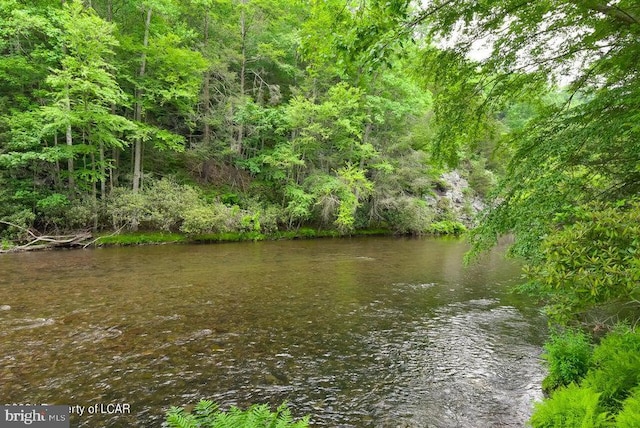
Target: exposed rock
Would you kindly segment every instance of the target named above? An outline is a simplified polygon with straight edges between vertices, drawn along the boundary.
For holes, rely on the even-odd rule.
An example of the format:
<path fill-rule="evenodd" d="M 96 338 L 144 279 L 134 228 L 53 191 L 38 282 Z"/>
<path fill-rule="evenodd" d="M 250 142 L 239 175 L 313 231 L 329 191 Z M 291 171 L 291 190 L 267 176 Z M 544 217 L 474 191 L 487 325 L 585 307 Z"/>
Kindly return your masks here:
<path fill-rule="evenodd" d="M 457 219 L 469 227 L 474 225 L 476 215 L 485 208 L 484 202 L 469 185 L 468 181 L 460 175 L 456 169 L 442 174 L 440 178 L 445 184 L 445 188 L 444 192 L 438 192 L 438 197 L 431 197 L 427 198 L 427 203 L 436 207 L 441 210 L 448 206 L 454 213 Z"/>

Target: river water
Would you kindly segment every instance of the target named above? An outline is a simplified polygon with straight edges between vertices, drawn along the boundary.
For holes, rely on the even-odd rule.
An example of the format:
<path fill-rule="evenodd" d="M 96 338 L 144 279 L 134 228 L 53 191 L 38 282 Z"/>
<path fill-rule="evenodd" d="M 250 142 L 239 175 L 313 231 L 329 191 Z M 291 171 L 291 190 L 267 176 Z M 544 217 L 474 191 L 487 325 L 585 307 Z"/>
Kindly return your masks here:
<path fill-rule="evenodd" d="M 531 302 L 508 291 L 519 280 L 519 268 L 494 252 L 477 264 L 464 269 L 461 261 L 467 246 L 459 240 L 372 237 L 366 238 L 197 245 L 175 245 L 13 254 L 0 256 L 0 403 L 65 404 L 84 407 L 84 414 L 72 413 L 72 427 L 161 427 L 168 406 L 193 404 L 203 397 L 216 401 L 224 408 L 262 402 L 275 406 L 287 399 L 294 416 L 310 415 L 314 427 L 519 427 L 524 425 L 534 400 L 541 398 L 539 385 L 544 374 L 538 357 L 545 334 L 545 322 Z"/>

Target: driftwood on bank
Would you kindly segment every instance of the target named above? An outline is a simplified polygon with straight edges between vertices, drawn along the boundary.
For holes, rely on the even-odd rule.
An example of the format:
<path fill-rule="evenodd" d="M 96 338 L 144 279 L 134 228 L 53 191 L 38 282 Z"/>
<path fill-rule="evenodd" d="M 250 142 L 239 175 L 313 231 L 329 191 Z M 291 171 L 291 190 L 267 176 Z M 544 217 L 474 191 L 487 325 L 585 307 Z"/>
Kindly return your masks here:
<path fill-rule="evenodd" d="M 0 249 L 0 253 L 4 253 L 41 250 L 57 248 L 63 248 L 84 247 L 92 238 L 92 233 L 85 231 L 67 235 L 39 235 L 28 229 L 12 223 L 0 220 L 0 223 L 8 225 L 23 230 L 29 235 L 30 239 L 29 241 L 22 245 L 15 246 L 5 250 Z"/>

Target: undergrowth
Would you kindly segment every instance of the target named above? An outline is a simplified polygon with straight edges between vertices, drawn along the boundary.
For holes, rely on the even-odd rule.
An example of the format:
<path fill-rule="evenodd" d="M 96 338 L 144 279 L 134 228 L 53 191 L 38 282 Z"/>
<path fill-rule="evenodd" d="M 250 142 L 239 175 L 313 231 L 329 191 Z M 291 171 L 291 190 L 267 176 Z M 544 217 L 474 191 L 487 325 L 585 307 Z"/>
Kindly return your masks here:
<path fill-rule="evenodd" d="M 224 412 L 219 409 L 218 405 L 208 400 L 201 400 L 191 412 L 181 408 L 173 407 L 167 412 L 166 421 L 170 427 L 175 428 L 297 428 L 307 428 L 309 424 L 309 417 L 307 416 L 295 422 L 285 402 L 272 413 L 267 405 L 253 405 L 246 410 L 242 410 L 236 407 L 231 407 L 228 411 Z"/>
<path fill-rule="evenodd" d="M 592 350 L 586 336 L 579 332 L 569 331 L 559 335 L 554 335 L 545 347 L 546 352 L 544 356 L 549 368 L 549 375 L 543 383 L 548 389 L 549 397 L 536 405 L 529 423 L 533 428 L 565 428 L 574 427 L 587 428 L 610 427 L 640 427 L 640 332 L 625 325 L 619 325 L 602 339 Z"/>

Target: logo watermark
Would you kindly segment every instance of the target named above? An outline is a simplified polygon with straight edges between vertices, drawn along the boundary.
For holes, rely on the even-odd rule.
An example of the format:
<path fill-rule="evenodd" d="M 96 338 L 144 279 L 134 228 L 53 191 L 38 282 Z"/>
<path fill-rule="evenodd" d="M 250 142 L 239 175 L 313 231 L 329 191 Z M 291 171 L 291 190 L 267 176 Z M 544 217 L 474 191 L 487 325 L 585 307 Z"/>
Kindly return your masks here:
<path fill-rule="evenodd" d="M 69 421 L 70 407 L 61 405 L 50 406 L 48 405 L 5 405 L 0 407 L 0 428 L 32 427 L 37 428 L 70 428 Z"/>

